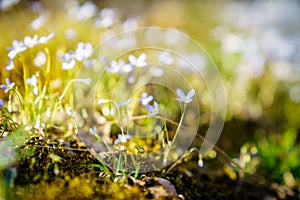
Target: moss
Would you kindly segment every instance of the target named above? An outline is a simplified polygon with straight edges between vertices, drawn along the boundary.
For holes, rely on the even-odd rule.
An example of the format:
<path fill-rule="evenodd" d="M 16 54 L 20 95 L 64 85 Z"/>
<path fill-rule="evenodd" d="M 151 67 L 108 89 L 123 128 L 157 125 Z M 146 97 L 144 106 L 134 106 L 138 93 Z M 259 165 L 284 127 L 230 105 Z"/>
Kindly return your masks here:
<path fill-rule="evenodd" d="M 94 173 L 86 173 L 88 174 L 83 174 L 70 179 L 55 178 L 52 182 L 42 181 L 38 184 L 29 184 L 28 186 L 22 187 L 17 188 L 17 195 L 22 199 L 38 200 L 41 199 L 45 200 L 68 199 L 114 199 L 118 200 L 127 199 L 146 199 L 146 194 L 141 187 L 135 186 L 131 186 L 128 184 L 122 184 L 114 182 L 107 178 L 100 177 L 96 177 Z"/>

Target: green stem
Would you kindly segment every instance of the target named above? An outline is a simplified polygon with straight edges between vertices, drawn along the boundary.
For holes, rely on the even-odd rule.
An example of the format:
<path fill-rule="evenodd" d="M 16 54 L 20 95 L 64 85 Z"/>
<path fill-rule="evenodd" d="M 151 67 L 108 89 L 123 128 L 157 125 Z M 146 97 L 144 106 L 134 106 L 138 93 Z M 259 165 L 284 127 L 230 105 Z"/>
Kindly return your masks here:
<path fill-rule="evenodd" d="M 68 90 L 71 86 L 72 83 L 77 81 L 77 79 L 73 79 L 69 81 L 63 92 L 59 98 L 60 103 L 66 94 Z"/>
<path fill-rule="evenodd" d="M 124 131 L 123 124 L 121 117 L 120 111 L 118 106 L 116 102 L 112 100 L 110 100 L 114 105 L 117 111 L 118 116 L 120 123 L 121 134 L 124 135 Z"/>
<path fill-rule="evenodd" d="M 186 110 L 186 103 L 184 103 L 183 114 L 182 112 L 181 118 L 179 124 L 177 128 L 174 136 L 171 143 L 171 145 L 172 147 L 174 143 L 181 127 L 185 114 Z"/>

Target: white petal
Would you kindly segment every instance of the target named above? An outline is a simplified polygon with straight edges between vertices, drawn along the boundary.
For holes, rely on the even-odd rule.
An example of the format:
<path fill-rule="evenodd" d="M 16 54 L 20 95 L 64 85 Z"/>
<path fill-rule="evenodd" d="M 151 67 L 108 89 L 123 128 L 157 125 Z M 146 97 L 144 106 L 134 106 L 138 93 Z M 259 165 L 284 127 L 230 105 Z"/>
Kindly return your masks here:
<path fill-rule="evenodd" d="M 185 98 L 185 95 L 183 91 L 179 88 L 177 90 L 177 95 L 181 98 Z"/>
<path fill-rule="evenodd" d="M 154 106 L 157 110 L 158 108 L 158 104 L 155 100 L 154 102 Z"/>
<path fill-rule="evenodd" d="M 180 98 L 176 98 L 177 101 L 182 102 L 186 102 L 184 100 Z"/>
<path fill-rule="evenodd" d="M 154 107 L 150 105 L 146 105 L 147 112 L 148 110 L 151 114 L 153 112 L 154 108 Z"/>
<path fill-rule="evenodd" d="M 146 59 L 146 55 L 147 54 L 143 53 L 138 57 L 137 62 L 144 62 Z"/>
<path fill-rule="evenodd" d="M 130 64 L 135 65 L 137 61 L 136 57 L 132 55 L 129 55 L 128 59 L 130 63 Z"/>
<path fill-rule="evenodd" d="M 186 96 L 186 98 L 192 98 L 195 94 L 195 90 L 193 89 L 191 89 Z"/>

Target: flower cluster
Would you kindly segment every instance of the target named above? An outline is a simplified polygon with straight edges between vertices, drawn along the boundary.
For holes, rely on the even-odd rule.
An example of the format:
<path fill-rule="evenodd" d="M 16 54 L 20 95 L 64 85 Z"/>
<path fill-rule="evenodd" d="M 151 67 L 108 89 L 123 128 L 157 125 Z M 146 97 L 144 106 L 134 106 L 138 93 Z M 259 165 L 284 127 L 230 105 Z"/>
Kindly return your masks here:
<path fill-rule="evenodd" d="M 51 33 L 47 36 L 41 36 L 40 38 L 36 35 L 32 36 L 34 37 L 29 36 L 25 36 L 23 41 L 14 40 L 12 43 L 12 47 L 9 47 L 7 48 L 8 52 L 8 56 L 11 60 L 13 59 L 20 53 L 39 44 L 44 44 L 54 37 L 54 33 Z"/>
<path fill-rule="evenodd" d="M 146 59 L 147 57 L 145 53 L 142 53 L 142 54 L 137 57 L 136 57 L 133 55 L 129 55 L 128 60 L 129 62 L 127 63 L 123 60 L 118 61 L 114 60 L 112 61 L 110 65 L 106 66 L 106 70 L 111 73 L 117 73 L 121 74 L 122 73 L 126 73 L 130 72 L 136 68 L 141 68 L 146 66 L 147 64 Z"/>
<path fill-rule="evenodd" d="M 74 68 L 76 64 L 76 61 L 80 62 L 87 61 L 88 58 L 92 55 L 93 51 L 93 47 L 90 42 L 84 43 L 85 42 L 81 42 L 77 44 L 77 47 L 75 51 L 70 51 L 63 55 L 61 59 L 62 59 L 62 69 L 65 70 L 69 70 Z"/>

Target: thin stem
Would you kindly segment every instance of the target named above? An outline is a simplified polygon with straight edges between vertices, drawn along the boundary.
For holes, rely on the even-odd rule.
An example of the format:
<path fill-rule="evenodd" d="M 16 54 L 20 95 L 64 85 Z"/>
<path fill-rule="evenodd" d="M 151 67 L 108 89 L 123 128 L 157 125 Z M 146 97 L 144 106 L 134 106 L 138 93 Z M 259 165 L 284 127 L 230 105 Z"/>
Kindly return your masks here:
<path fill-rule="evenodd" d="M 232 159 L 229 155 L 216 145 L 212 144 L 212 143 L 205 139 L 205 137 L 201 135 L 202 134 L 196 132 L 196 136 L 198 137 L 209 145 L 215 150 L 223 156 L 230 162 L 240 169 L 242 169 L 242 168 L 238 163 L 233 160 Z M 164 120 L 169 123 L 174 125 L 178 126 L 180 125 L 176 122 L 170 119 L 160 116 L 156 116 L 158 115 L 152 117 L 159 119 Z M 151 116 L 147 115 L 142 115 L 140 116 L 134 116 L 130 119 L 134 120 L 138 120 L 147 118 L 151 118 Z M 188 128 L 189 127 L 181 126 L 183 129 L 188 130 L 192 132 L 193 131 Z M 109 121 L 111 122 L 106 122 L 113 124 L 117 122 L 115 121 Z"/>
<path fill-rule="evenodd" d="M 112 100 L 109 101 L 112 102 L 114 105 L 117 111 L 118 116 L 120 124 L 121 134 L 124 135 L 123 123 L 121 117 L 120 111 L 118 106 L 116 102 Z"/>
<path fill-rule="evenodd" d="M 60 103 L 66 94 L 72 83 L 77 81 L 77 79 L 73 79 L 69 81 L 63 92 L 59 98 L 59 101 Z"/>
<path fill-rule="evenodd" d="M 185 115 L 186 109 L 186 103 L 184 103 L 183 113 L 182 113 L 180 121 L 178 126 L 177 127 L 176 131 L 171 143 L 171 145 L 172 147 L 174 143 L 181 127 L 182 125 L 183 120 Z"/>

